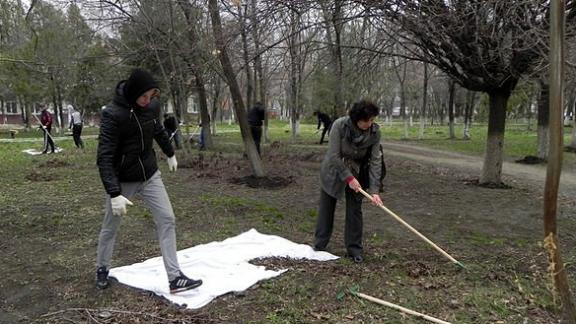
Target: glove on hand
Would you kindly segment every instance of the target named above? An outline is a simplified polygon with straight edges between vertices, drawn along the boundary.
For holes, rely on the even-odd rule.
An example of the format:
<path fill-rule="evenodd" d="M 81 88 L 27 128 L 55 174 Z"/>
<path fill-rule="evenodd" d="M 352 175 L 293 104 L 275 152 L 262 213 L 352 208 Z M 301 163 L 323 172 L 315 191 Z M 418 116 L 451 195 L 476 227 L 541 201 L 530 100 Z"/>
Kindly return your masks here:
<path fill-rule="evenodd" d="M 175 171 L 177 170 L 177 166 L 178 164 L 175 155 L 174 155 L 171 157 L 167 158 L 168 168 L 169 166 L 169 171 Z"/>
<path fill-rule="evenodd" d="M 113 215 L 117 216 L 121 216 L 127 213 L 126 206 L 128 205 L 132 206 L 134 204 L 129 200 L 120 194 L 119 196 L 112 198 L 111 199 L 111 203 L 112 211 Z"/>

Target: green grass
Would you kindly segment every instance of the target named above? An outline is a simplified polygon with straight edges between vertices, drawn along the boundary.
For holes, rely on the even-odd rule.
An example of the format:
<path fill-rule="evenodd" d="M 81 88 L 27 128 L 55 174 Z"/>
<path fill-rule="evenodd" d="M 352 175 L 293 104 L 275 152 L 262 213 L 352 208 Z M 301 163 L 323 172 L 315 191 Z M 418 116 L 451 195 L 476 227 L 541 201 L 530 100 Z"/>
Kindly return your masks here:
<path fill-rule="evenodd" d="M 384 121 L 377 121 L 381 126 L 383 141 L 402 141 L 444 150 L 480 156 L 484 154 L 486 142 L 487 128 L 486 124 L 474 124 L 470 130 L 470 140 L 463 140 L 463 127 L 460 123 L 455 126 L 456 139 L 450 140 L 448 125 L 426 125 L 423 139 L 419 139 L 419 125 L 416 121 L 409 129 L 409 136 L 404 138 L 404 127 L 402 122 L 396 121 L 391 124 Z M 504 158 L 516 159 L 529 155 L 537 155 L 537 133 L 533 124 L 530 131 L 527 124 L 510 124 L 506 127 L 504 145 Z M 300 132 L 294 141 L 292 136 L 290 124 L 286 121 L 270 120 L 269 140 L 291 143 L 310 144 L 318 141 L 320 134 L 316 132 L 316 124 L 300 124 Z M 217 137 L 224 140 L 239 141 L 239 125 L 217 124 Z M 567 127 L 564 130 L 564 143 L 569 143 L 571 138 L 571 128 Z M 568 157 L 569 161 L 574 160 Z"/>
<path fill-rule="evenodd" d="M 487 132 L 487 127 L 485 124 L 473 125 L 470 131 L 470 140 L 463 140 L 463 127 L 460 123 L 455 126 L 455 131 L 456 139 L 449 139 L 449 130 L 448 125 L 439 126 L 437 125 L 425 127 L 424 135 L 422 139 L 419 138 L 419 124 L 415 122 L 413 127 L 409 127 L 409 136 L 404 138 L 404 125 L 400 122 L 395 122 L 391 125 L 384 123 L 380 123 L 382 127 L 383 140 L 408 141 L 428 146 L 451 151 L 476 155 L 484 155 Z M 527 155 L 536 155 L 537 149 L 537 133 L 533 125 L 530 131 L 527 124 L 508 124 L 505 131 L 504 150 L 505 156 L 515 157 L 519 157 Z M 564 130 L 564 142 L 568 143 L 570 139 L 571 128 L 567 127 Z"/>

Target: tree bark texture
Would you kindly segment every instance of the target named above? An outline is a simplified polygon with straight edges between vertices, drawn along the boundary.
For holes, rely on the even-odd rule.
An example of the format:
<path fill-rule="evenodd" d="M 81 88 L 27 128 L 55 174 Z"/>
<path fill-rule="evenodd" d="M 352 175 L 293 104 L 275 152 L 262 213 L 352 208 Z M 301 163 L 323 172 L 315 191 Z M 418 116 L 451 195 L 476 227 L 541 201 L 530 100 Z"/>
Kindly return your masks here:
<path fill-rule="evenodd" d="M 497 91 L 489 93 L 489 112 L 488 131 L 485 155 L 482 172 L 480 179 L 480 184 L 485 184 L 501 185 L 501 181 L 503 146 L 505 130 L 506 112 L 506 108 L 510 93 L 509 91 Z"/>
<path fill-rule="evenodd" d="M 423 90 L 423 95 L 421 112 L 420 117 L 420 128 L 419 139 L 423 139 L 424 135 L 424 131 L 426 122 L 426 113 L 428 94 L 428 63 L 424 63 Z"/>
<path fill-rule="evenodd" d="M 562 117 L 564 101 L 563 83 L 564 79 L 563 67 L 564 63 L 564 15 L 565 5 L 563 0 L 551 0 L 550 52 L 550 94 L 549 98 L 550 112 L 550 151 L 544 193 L 544 216 L 545 246 L 547 250 L 552 274 L 554 279 L 555 289 L 559 296 L 562 321 L 566 323 L 576 323 L 576 312 L 572 299 L 565 267 L 561 256 L 557 233 L 556 222 L 558 191 L 562 166 L 563 142 L 563 122 Z"/>
<path fill-rule="evenodd" d="M 449 80 L 449 97 L 448 106 L 449 128 L 449 138 L 451 139 L 455 139 L 454 120 L 455 93 L 456 91 L 455 87 L 455 83 L 453 80 Z"/>
<path fill-rule="evenodd" d="M 546 160 L 548 159 L 549 143 L 550 114 L 549 97 L 549 84 L 544 80 L 540 80 L 540 95 L 538 101 L 538 116 L 537 120 L 538 138 L 538 146 L 537 154 L 539 158 Z"/>

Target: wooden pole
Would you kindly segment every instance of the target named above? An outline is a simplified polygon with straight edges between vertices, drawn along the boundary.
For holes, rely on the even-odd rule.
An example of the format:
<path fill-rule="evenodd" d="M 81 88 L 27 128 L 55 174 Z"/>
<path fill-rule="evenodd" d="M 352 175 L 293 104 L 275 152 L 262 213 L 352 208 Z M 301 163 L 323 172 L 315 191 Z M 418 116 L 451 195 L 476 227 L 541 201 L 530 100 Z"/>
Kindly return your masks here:
<path fill-rule="evenodd" d="M 550 146 L 544 194 L 544 215 L 545 246 L 547 250 L 552 274 L 556 291 L 560 297 L 562 317 L 563 322 L 570 323 L 576 323 L 576 314 L 569 286 L 565 267 L 562 260 L 558 242 L 556 221 L 558 190 L 562 165 L 563 143 L 563 127 L 562 116 L 564 100 L 563 84 L 564 80 L 563 66 L 564 62 L 564 22 L 565 0 L 552 0 L 550 12 L 550 91 L 549 99 L 550 117 Z"/>
<path fill-rule="evenodd" d="M 434 323 L 445 324 L 450 324 L 452 323 L 435 318 L 431 316 L 420 313 L 398 305 L 389 302 L 367 295 L 360 293 L 353 293 L 357 296 L 368 300 L 388 307 L 393 308 L 402 312 L 408 314 L 427 320 Z"/>
<path fill-rule="evenodd" d="M 382 209 L 411 231 L 422 239 L 430 245 L 444 256 L 454 263 L 462 268 L 464 268 L 463 264 L 458 261 L 438 246 L 414 228 L 393 212 L 387 208 L 383 205 L 377 205 Z M 367 192 L 360 188 L 360 192 L 366 197 L 372 201 L 372 197 Z"/>

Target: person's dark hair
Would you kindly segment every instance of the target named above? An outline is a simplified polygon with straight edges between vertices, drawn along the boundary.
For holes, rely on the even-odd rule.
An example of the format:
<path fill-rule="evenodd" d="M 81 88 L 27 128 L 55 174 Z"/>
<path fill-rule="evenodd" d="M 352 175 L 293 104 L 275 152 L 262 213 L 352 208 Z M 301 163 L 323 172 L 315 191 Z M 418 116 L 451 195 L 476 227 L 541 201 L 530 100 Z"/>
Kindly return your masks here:
<path fill-rule="evenodd" d="M 349 116 L 353 123 L 357 123 L 359 121 L 366 121 L 373 117 L 375 117 L 379 115 L 380 108 L 370 101 L 365 100 L 361 100 L 361 101 L 354 103 L 352 107 L 349 112 Z"/>

